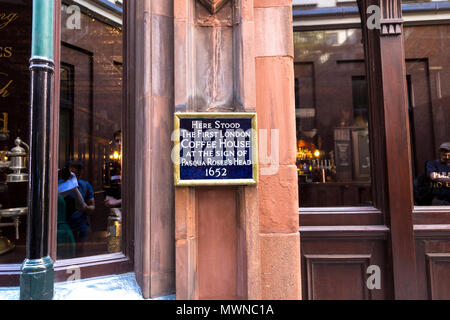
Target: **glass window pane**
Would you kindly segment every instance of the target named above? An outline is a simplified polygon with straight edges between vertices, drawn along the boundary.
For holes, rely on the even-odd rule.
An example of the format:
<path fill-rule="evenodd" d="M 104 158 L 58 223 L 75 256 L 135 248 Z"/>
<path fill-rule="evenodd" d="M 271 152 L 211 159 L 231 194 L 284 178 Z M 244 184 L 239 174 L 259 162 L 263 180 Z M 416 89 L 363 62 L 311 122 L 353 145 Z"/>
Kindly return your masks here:
<path fill-rule="evenodd" d="M 70 6 L 62 5 L 61 81 L 60 104 L 59 161 L 58 235 L 57 260 L 119 252 L 121 251 L 121 227 L 124 216 L 121 206 L 121 173 L 122 151 L 121 147 L 122 131 L 122 31 L 120 23 L 121 17 L 118 13 L 113 20 L 109 19 L 111 15 L 103 7 L 88 12 L 81 6 Z"/>
<path fill-rule="evenodd" d="M 405 28 L 405 44 L 406 64 L 409 104 L 409 118 L 410 124 L 413 177 L 414 203 L 419 206 L 441 205 L 450 205 L 450 56 L 449 49 L 450 45 L 450 24 L 428 26 L 417 26 Z"/>
<path fill-rule="evenodd" d="M 343 29 L 335 30 L 294 32 L 295 54 L 295 86 L 298 147 L 297 154 L 297 163 L 299 178 L 300 207 L 321 207 L 372 206 L 371 180 L 371 163 L 368 126 L 369 120 L 368 97 L 361 29 Z"/>
<path fill-rule="evenodd" d="M 20 1 L 0 0 L 0 264 L 21 264 L 26 257 L 26 227 L 27 219 L 26 215 L 28 184 L 28 150 L 29 140 L 30 108 L 29 104 L 30 98 L 30 82 L 29 63 L 31 48 L 32 0 Z M 15 157 L 11 152 L 16 146 L 16 141 L 18 137 L 24 142 L 19 145 L 27 153 L 26 157 Z M 10 168 L 19 162 L 22 169 L 14 171 Z"/>

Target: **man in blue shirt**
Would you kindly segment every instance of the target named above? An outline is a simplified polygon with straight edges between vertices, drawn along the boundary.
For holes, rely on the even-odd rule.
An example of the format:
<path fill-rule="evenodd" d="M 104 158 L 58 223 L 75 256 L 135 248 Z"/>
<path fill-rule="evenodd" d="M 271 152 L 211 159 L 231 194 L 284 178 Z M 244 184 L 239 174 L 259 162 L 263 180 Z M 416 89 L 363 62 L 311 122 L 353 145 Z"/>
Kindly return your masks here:
<path fill-rule="evenodd" d="M 67 165 L 71 173 L 75 174 L 78 181 L 78 187 L 72 192 L 65 197 L 67 211 L 67 220 L 72 230 L 77 243 L 84 243 L 88 234 L 89 222 L 89 216 L 94 213 L 95 209 L 94 191 L 90 183 L 80 179 L 81 172 L 83 168 L 82 162 L 72 161 Z M 82 252 L 78 252 L 77 256 L 82 255 Z"/>
<path fill-rule="evenodd" d="M 431 187 L 433 196 L 432 205 L 450 205 L 450 141 L 445 143 L 441 144 L 439 151 L 440 151 L 440 159 L 438 160 L 428 161 L 426 164 L 426 175 L 430 178 L 431 182 Z"/>

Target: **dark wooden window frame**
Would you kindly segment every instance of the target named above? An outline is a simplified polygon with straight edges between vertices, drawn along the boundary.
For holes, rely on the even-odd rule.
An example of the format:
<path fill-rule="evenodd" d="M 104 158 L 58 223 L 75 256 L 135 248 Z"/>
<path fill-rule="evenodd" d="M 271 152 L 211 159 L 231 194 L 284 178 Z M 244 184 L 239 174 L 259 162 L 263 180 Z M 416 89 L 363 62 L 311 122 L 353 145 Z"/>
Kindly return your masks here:
<path fill-rule="evenodd" d="M 335 243 L 337 239 L 360 244 L 367 240 L 386 242 L 384 253 L 389 260 L 386 266 L 386 286 L 383 296 L 389 299 L 414 299 L 425 294 L 419 292 L 419 287 L 426 291 L 427 281 L 420 268 L 426 256 L 447 256 L 445 252 L 430 253 L 424 252 L 423 241 L 449 239 L 450 223 L 450 206 L 415 206 L 413 202 L 412 187 L 413 179 L 401 179 L 413 175 L 404 167 L 388 171 L 388 162 L 393 165 L 393 158 L 387 155 L 399 141 L 406 141 L 409 136 L 409 129 L 407 125 L 396 128 L 395 120 L 385 121 L 385 112 L 388 104 L 403 102 L 392 94 L 397 90 L 402 90 L 402 85 L 391 78 L 384 83 L 380 75 L 383 70 L 396 69 L 392 72 L 397 75 L 402 68 L 398 38 L 393 41 L 389 38 L 377 36 L 375 32 L 365 30 L 363 39 L 366 50 L 366 71 L 371 70 L 372 74 L 366 74 L 369 80 L 369 101 L 371 122 L 369 126 L 371 146 L 373 207 L 323 208 L 299 208 L 299 216 L 301 237 L 304 241 L 300 245 L 310 244 L 302 258 L 302 270 L 306 270 L 308 259 L 304 256 L 321 249 L 311 249 L 311 243 Z M 294 31 L 305 31 L 356 28 L 361 25 L 345 25 L 307 28 L 307 27 L 294 28 Z M 402 149 L 402 164 L 411 166 L 411 158 L 404 156 L 412 151 L 409 143 L 406 151 Z M 358 0 L 358 4 L 367 6 L 379 2 L 378 0 Z M 381 54 L 396 51 L 393 55 L 397 60 L 389 58 L 382 60 Z M 403 120 L 403 111 L 395 110 L 393 118 Z M 304 298 L 309 298 L 307 288 L 303 287 Z M 404 23 L 404 27 L 418 25 L 415 23 Z M 433 24 L 448 24 L 448 22 L 432 23 Z M 367 16 L 362 12 L 364 21 Z M 399 12 L 392 12 L 395 17 Z M 303 282 L 308 280 L 303 276 Z M 393 187 L 397 183 L 400 187 Z M 395 20 L 390 22 L 396 24 Z"/>
<path fill-rule="evenodd" d="M 55 282 L 65 282 L 72 275 L 74 269 L 79 269 L 81 279 L 131 272 L 134 270 L 134 206 L 133 201 L 127 201 L 127 197 L 134 194 L 134 167 L 131 163 L 133 162 L 134 138 L 134 123 L 130 115 L 134 114 L 132 98 L 133 87 L 132 81 L 128 81 L 134 71 L 127 67 L 127 62 L 134 53 L 129 48 L 127 39 L 126 22 L 127 3 L 125 0 L 124 5 L 123 45 L 124 67 L 122 124 L 124 145 L 123 150 L 124 159 L 123 170 L 123 207 L 127 214 L 123 222 L 122 233 L 122 252 L 64 260 L 56 260 L 56 251 L 57 207 L 56 203 L 57 195 L 57 175 L 58 161 L 57 157 L 52 157 L 52 167 L 50 171 L 55 174 L 51 177 L 53 188 L 51 196 L 52 201 L 50 219 L 49 247 L 51 256 L 54 262 Z M 55 63 L 52 126 L 53 133 L 52 154 L 58 155 L 58 145 L 59 105 L 60 73 L 61 53 L 61 0 L 53 0 L 55 6 L 54 27 L 54 59 Z M 9 264 L 0 266 L 0 287 L 11 287 L 19 285 L 21 264 Z"/>
<path fill-rule="evenodd" d="M 372 164 L 372 188 L 373 206 L 333 207 L 299 207 L 300 227 L 300 231 L 307 233 L 311 230 L 307 226 L 316 226 L 327 225 L 331 218 L 338 218 L 337 223 L 341 222 L 344 226 L 350 223 L 355 226 L 376 226 L 385 224 L 385 219 L 381 205 L 381 201 L 375 197 L 381 190 L 380 185 L 377 190 L 373 183 L 376 175 L 385 174 L 379 168 L 375 168 Z M 354 29 L 361 29 L 361 24 L 343 24 L 341 25 L 301 27 L 294 27 L 294 32 L 318 31 L 329 30 Z M 372 133 L 374 131 L 369 129 L 369 133 L 371 149 L 371 162 L 374 162 L 372 145 L 374 140 L 380 138 Z M 370 104 L 369 106 L 369 114 L 370 112 Z M 367 80 L 367 75 L 363 75 L 365 76 Z"/>
<path fill-rule="evenodd" d="M 329 207 L 299 208 L 300 226 L 315 226 L 326 225 L 330 218 L 339 215 L 343 218 L 342 223 L 347 225 L 350 221 L 354 225 L 364 225 L 368 226 L 385 224 L 385 219 L 382 206 L 383 201 L 383 197 L 377 196 L 383 193 L 383 188 L 376 188 L 372 185 L 372 193 L 374 202 L 374 206 L 362 207 Z M 450 208 L 443 206 L 414 206 L 412 214 L 414 224 L 422 225 L 423 224 L 436 224 L 434 225 L 444 224 L 450 221 Z M 301 27 L 294 27 L 294 32 L 316 31 L 346 29 L 361 28 L 361 24 L 343 24 L 341 25 L 329 25 Z M 377 175 L 386 175 L 386 170 L 377 169 L 372 172 L 372 179 Z M 376 135 L 369 130 L 371 145 L 374 139 L 381 139 Z M 405 22 L 404 27 L 420 25 L 424 24 L 411 23 Z M 437 23 L 430 22 L 430 24 L 449 24 L 445 20 Z M 372 146 L 371 148 L 371 161 L 374 162 Z"/>

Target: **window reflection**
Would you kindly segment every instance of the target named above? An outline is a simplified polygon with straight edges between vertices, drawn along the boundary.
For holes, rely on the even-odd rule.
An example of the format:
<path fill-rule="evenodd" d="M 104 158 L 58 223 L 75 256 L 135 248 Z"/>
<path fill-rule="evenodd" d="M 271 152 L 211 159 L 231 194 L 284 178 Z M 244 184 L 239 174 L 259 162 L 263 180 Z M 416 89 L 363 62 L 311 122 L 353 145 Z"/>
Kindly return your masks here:
<path fill-rule="evenodd" d="M 370 158 L 369 153 L 367 84 L 364 71 L 364 57 L 361 39 L 361 31 L 355 29 L 302 32 L 294 32 L 297 129 L 299 143 L 298 158 L 300 189 L 300 207 L 319 206 L 371 205 L 370 178 Z M 450 201 L 449 164 L 447 160 L 447 145 L 450 141 L 450 58 L 448 49 L 449 45 L 450 24 L 424 26 L 409 26 L 404 29 L 409 120 L 413 177 L 414 204 L 420 206 L 449 205 Z M 320 153 L 319 159 L 315 156 L 315 152 Z M 325 168 L 325 179 L 321 170 Z M 339 183 L 344 188 L 337 188 Z"/>
<path fill-rule="evenodd" d="M 409 104 L 409 119 L 410 123 L 413 178 L 414 202 L 417 206 L 450 205 L 450 164 L 449 160 L 450 128 L 450 57 L 448 49 L 450 45 L 450 24 L 431 26 L 418 26 L 406 28 L 405 35 L 406 70 L 407 76 Z"/>
<path fill-rule="evenodd" d="M 28 189 L 29 129 L 30 120 L 29 115 L 30 87 L 29 61 L 31 49 L 32 0 L 16 1 L 0 0 L 0 116 L 0 264 L 21 264 L 25 258 L 26 252 L 27 195 Z"/>
<path fill-rule="evenodd" d="M 365 74 L 364 56 L 360 30 L 355 29 L 294 32 L 295 50 L 296 109 L 298 146 L 297 155 L 297 163 L 299 178 L 300 207 L 310 207 L 366 206 L 372 204 L 371 185 L 371 168 L 368 126 L 369 120 L 367 84 Z"/>
<path fill-rule="evenodd" d="M 57 259 L 65 259 L 119 252 L 121 251 L 121 228 L 123 216 L 121 206 L 122 124 L 122 32 L 121 27 L 98 13 L 94 16 L 81 10 L 79 21 L 72 21 L 77 17 L 72 10 L 68 10 L 63 5 L 62 12 L 61 76 L 60 114 L 59 170 L 58 233 Z M 66 24 L 68 19 L 74 23 Z"/>

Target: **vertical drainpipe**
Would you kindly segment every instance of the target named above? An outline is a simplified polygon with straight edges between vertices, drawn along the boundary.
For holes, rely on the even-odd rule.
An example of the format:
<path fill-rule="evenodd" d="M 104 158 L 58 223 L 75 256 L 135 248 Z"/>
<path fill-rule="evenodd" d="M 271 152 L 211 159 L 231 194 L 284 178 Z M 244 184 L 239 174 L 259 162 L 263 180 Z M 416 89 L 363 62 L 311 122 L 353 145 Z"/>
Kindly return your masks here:
<path fill-rule="evenodd" d="M 54 275 L 53 262 L 49 255 L 48 237 L 49 231 L 50 177 L 49 173 L 51 153 L 50 155 L 51 125 L 50 120 L 52 104 L 52 82 L 54 70 L 53 52 L 54 0 L 33 0 L 32 50 L 30 62 L 31 80 L 31 111 L 30 146 L 30 175 L 28 197 L 27 256 L 21 267 L 20 282 L 20 300 L 52 300 L 54 292 Z"/>

